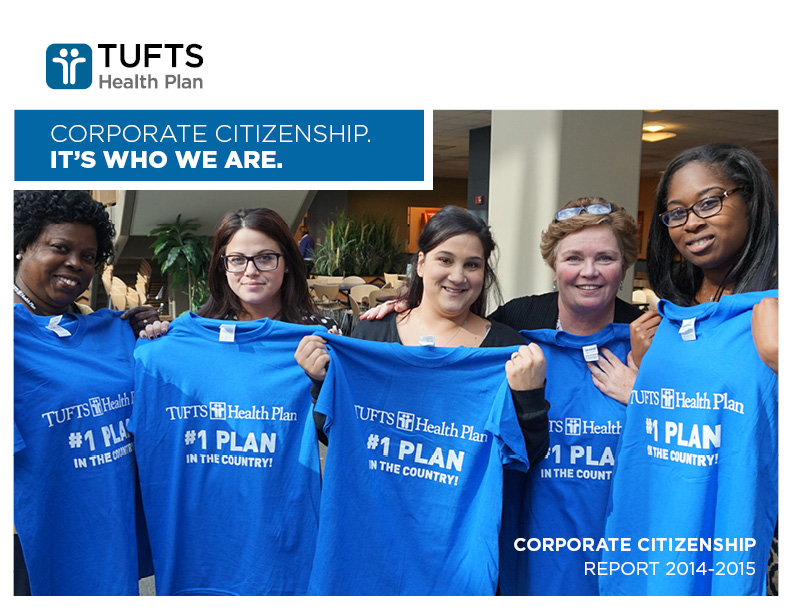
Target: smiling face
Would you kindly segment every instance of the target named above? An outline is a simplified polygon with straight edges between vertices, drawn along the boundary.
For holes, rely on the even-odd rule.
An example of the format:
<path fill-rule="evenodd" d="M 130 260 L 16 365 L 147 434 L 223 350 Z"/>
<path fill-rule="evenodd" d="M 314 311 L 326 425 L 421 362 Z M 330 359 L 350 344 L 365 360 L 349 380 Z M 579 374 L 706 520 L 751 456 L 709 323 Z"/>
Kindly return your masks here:
<path fill-rule="evenodd" d="M 599 313 L 609 311 L 612 315 L 619 286 L 624 277 L 622 256 L 615 236 L 608 225 L 603 224 L 586 227 L 561 239 L 557 245 L 553 277 L 558 286 L 560 309 L 580 313 L 588 310 Z"/>
<path fill-rule="evenodd" d="M 281 311 L 281 298 L 280 293 L 286 271 L 283 257 L 279 257 L 277 266 L 274 270 L 262 272 L 257 269 L 251 260 L 242 272 L 237 273 L 225 272 L 229 287 L 237 295 L 246 313 L 239 313 L 239 319 L 257 319 L 265 317 L 273 318 Z M 260 231 L 248 228 L 240 228 L 226 245 L 225 256 L 242 255 L 249 257 L 270 253 L 283 253 L 280 245 L 272 238 Z"/>
<path fill-rule="evenodd" d="M 456 316 L 467 313 L 472 305 L 478 298 L 483 288 L 485 275 L 485 263 L 484 249 L 478 236 L 472 233 L 464 233 L 449 238 L 427 253 L 419 252 L 416 271 L 423 281 L 423 294 L 421 303 L 430 306 L 445 316 Z"/>
<path fill-rule="evenodd" d="M 98 249 L 96 231 L 91 225 L 79 223 L 46 224 L 36 240 L 20 253 L 21 259 L 17 270 L 16 281 L 20 287 L 44 314 L 49 315 L 61 314 L 67 312 L 72 304 L 88 287 L 93 276 Z"/>
<path fill-rule="evenodd" d="M 670 239 L 683 257 L 689 262 L 715 278 L 724 276 L 737 260 L 748 235 L 749 225 L 747 210 L 741 191 L 737 191 L 723 200 L 722 210 L 713 216 L 702 220 L 691 211 L 685 224 L 668 229 Z M 681 207 L 687 208 L 708 195 L 719 195 L 740 185 L 726 179 L 712 166 L 698 162 L 691 162 L 676 172 L 669 182 L 666 211 Z"/>

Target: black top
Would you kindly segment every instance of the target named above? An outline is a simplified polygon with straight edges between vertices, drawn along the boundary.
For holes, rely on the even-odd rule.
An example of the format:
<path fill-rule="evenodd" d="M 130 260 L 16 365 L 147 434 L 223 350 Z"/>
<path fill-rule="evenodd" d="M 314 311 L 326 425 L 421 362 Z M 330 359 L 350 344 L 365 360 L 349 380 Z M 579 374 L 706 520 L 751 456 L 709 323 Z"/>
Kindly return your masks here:
<path fill-rule="evenodd" d="M 352 332 L 351 337 L 367 340 L 401 343 L 396 322 L 397 313 L 391 312 L 381 320 L 360 320 Z M 500 347 L 526 344 L 525 340 L 514 328 L 498 322 L 492 322 L 491 328 L 481 343 L 480 347 Z"/>
<path fill-rule="evenodd" d="M 558 292 L 546 293 L 546 294 L 527 296 L 513 299 L 496 309 L 488 318 L 493 321 L 502 323 L 516 330 L 555 329 L 559 315 L 558 302 Z M 630 323 L 643 314 L 641 310 L 635 306 L 617 298 L 615 304 L 614 323 Z"/>
<path fill-rule="evenodd" d="M 550 406 L 544 395 L 544 387 L 535 390 L 519 391 L 511 391 L 519 424 L 524 437 L 527 453 L 532 468 L 546 456 L 549 446 L 549 428 L 548 411 Z M 352 337 L 365 340 L 401 343 L 396 322 L 397 313 L 392 312 L 381 320 L 359 321 L 352 333 Z M 497 322 L 492 322 L 491 328 L 481 343 L 480 347 L 495 347 L 525 345 L 526 341 L 516 330 Z M 314 412 L 314 417 L 321 441 L 328 443 L 323 429 L 325 417 Z M 319 391 L 314 384 L 314 392 Z"/>

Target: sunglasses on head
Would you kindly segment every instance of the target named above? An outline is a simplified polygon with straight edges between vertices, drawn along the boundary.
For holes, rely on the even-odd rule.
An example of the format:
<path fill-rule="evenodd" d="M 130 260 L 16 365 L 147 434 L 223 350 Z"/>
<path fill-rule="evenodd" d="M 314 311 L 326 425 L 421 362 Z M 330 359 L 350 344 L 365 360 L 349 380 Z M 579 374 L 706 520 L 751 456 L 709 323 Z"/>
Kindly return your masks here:
<path fill-rule="evenodd" d="M 555 222 L 563 221 L 584 213 L 600 215 L 609 214 L 613 211 L 613 205 L 609 202 L 600 202 L 581 207 L 571 207 L 561 209 L 555 213 L 554 218 Z"/>

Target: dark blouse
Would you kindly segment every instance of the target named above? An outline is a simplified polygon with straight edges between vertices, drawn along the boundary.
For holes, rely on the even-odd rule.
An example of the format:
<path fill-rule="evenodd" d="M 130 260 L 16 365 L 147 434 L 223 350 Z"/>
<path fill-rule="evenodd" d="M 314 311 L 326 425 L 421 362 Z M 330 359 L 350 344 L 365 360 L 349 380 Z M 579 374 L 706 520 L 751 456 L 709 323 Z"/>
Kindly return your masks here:
<path fill-rule="evenodd" d="M 555 329 L 559 314 L 558 305 L 558 292 L 520 297 L 511 300 L 494 311 L 488 318 L 493 321 L 502 323 L 516 330 L 549 329 Z M 641 315 L 642 311 L 635 306 L 617 298 L 614 311 L 614 323 L 630 323 Z"/>

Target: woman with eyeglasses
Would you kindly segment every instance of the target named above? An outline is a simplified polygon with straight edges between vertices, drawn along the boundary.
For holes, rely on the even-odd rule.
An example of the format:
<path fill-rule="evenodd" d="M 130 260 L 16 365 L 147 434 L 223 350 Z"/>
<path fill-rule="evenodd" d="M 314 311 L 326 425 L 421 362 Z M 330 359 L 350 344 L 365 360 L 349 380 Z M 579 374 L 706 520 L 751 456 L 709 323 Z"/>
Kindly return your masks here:
<path fill-rule="evenodd" d="M 311 415 L 310 382 L 292 357 L 302 337 L 334 324 L 317 316 L 306 283 L 305 263 L 289 228 L 276 211 L 260 208 L 231 211 L 222 218 L 215 233 L 209 278 L 211 297 L 198 313 L 186 313 L 174 320 L 165 338 L 136 347 L 135 406 L 128 430 L 134 432 L 143 501 L 154 562 L 157 594 L 305 595 L 316 543 L 320 481 L 317 435 Z"/>
<path fill-rule="evenodd" d="M 331 329 L 335 322 L 319 318 L 306 282 L 305 263 L 283 219 L 275 212 L 268 208 L 238 210 L 227 213 L 220 222 L 214 235 L 209 274 L 210 297 L 205 305 L 197 311 L 199 316 L 216 319 L 255 320 L 265 318 L 300 324 L 321 324 Z"/>
<path fill-rule="evenodd" d="M 765 577 L 778 510 L 777 252 L 777 208 L 772 179 L 758 158 L 744 147 L 726 144 L 709 144 L 683 152 L 669 164 L 659 183 L 648 243 L 648 273 L 652 287 L 661 299 L 657 314 L 647 314 L 633 324 L 633 353 L 641 364 L 627 411 L 613 480 L 612 507 L 606 524 L 606 537 L 624 538 L 633 548 L 606 551 L 602 561 L 624 564 L 655 564 L 656 572 L 628 575 L 623 571 L 599 578 L 602 595 L 763 595 L 767 589 Z"/>
<path fill-rule="evenodd" d="M 682 307 L 718 300 L 724 295 L 777 288 L 778 228 L 777 206 L 772 180 L 760 160 L 746 148 L 725 144 L 711 144 L 685 151 L 669 164 L 659 183 L 647 248 L 647 265 L 650 284 L 658 296 Z M 648 312 L 633 325 L 633 357 L 638 364 L 649 346 L 660 319 L 656 312 Z M 777 343 L 773 344 L 771 332 L 768 341 L 758 337 L 757 347 L 764 360 L 777 371 Z M 761 311 L 776 307 L 770 298 L 757 308 Z M 722 189 L 719 185 L 728 183 L 731 187 Z"/>

